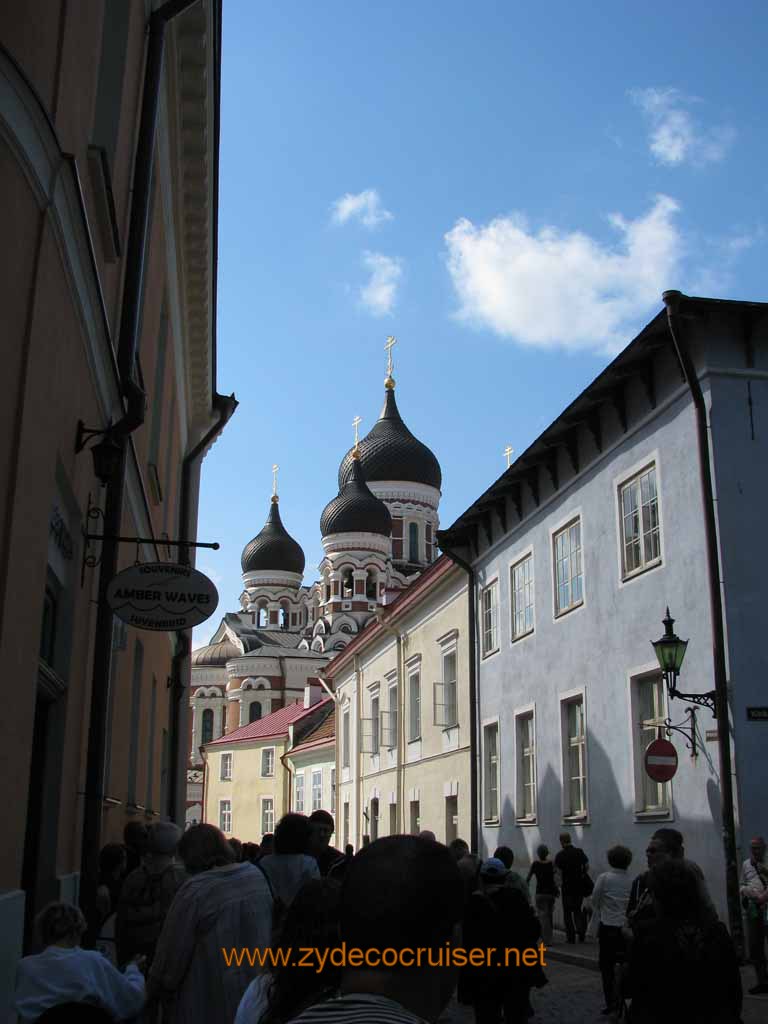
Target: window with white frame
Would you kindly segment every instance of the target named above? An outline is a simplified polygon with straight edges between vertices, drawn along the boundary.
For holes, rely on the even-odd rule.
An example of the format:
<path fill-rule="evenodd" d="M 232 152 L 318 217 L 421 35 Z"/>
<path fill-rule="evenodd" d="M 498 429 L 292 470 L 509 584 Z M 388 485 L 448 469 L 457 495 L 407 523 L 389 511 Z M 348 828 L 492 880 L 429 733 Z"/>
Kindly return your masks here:
<path fill-rule="evenodd" d="M 262 750 L 261 765 L 261 773 L 262 777 L 274 777 L 274 748 L 266 748 Z"/>
<path fill-rule="evenodd" d="M 578 518 L 554 535 L 555 589 L 556 614 L 559 615 L 581 604 L 583 600 L 582 553 L 581 540 L 581 522 Z"/>
<path fill-rule="evenodd" d="M 458 723 L 457 672 L 457 654 L 455 646 L 450 648 L 444 648 L 442 654 L 442 679 L 435 687 L 434 704 L 435 724 L 444 728 L 454 728 Z"/>
<path fill-rule="evenodd" d="M 484 765 L 484 806 L 483 815 L 485 821 L 499 821 L 499 764 L 498 723 L 491 723 L 483 727 Z"/>
<path fill-rule="evenodd" d="M 510 575 L 511 605 L 511 632 L 513 641 L 534 631 L 534 586 L 533 555 L 528 555 L 512 566 Z"/>
<path fill-rule="evenodd" d="M 331 767 L 330 772 L 330 813 L 333 815 L 336 811 L 336 769 Z"/>
<path fill-rule="evenodd" d="M 409 743 L 418 740 L 421 736 L 421 684 L 419 671 L 413 671 L 408 678 L 409 700 Z"/>
<path fill-rule="evenodd" d="M 261 807 L 261 825 L 262 835 L 274 832 L 274 800 L 270 797 L 263 797 Z"/>
<path fill-rule="evenodd" d="M 311 776 L 312 812 L 322 808 L 322 769 L 318 770 L 313 770 Z"/>
<path fill-rule="evenodd" d="M 304 814 L 304 803 L 305 783 L 304 772 L 300 773 L 297 773 L 295 777 L 295 798 L 294 802 L 295 812 L 300 814 Z"/>
<path fill-rule="evenodd" d="M 516 717 L 517 757 L 517 815 L 518 819 L 533 819 L 536 815 L 536 770 L 534 712 L 527 712 Z"/>
<path fill-rule="evenodd" d="M 232 829 L 232 825 L 231 800 L 221 800 L 219 803 L 219 827 L 222 832 L 227 833 L 231 833 Z"/>
<path fill-rule="evenodd" d="M 620 487 L 619 491 L 623 572 L 625 577 L 658 563 L 661 557 L 659 512 L 655 465 L 650 465 Z"/>
<path fill-rule="evenodd" d="M 223 753 L 221 756 L 220 769 L 220 780 L 232 780 L 232 770 L 233 756 L 231 752 L 229 753 Z"/>
<path fill-rule="evenodd" d="M 378 694 L 371 698 L 371 755 L 378 755 L 380 750 L 380 703 Z"/>
<path fill-rule="evenodd" d="M 661 736 L 667 713 L 663 679 L 659 676 L 650 676 L 636 680 L 636 701 L 638 738 L 636 752 L 638 760 L 640 784 L 638 796 L 638 802 L 640 811 L 661 813 L 670 811 L 670 792 L 669 783 L 659 783 L 652 780 L 645 770 L 644 757 L 648 744 Z"/>
<path fill-rule="evenodd" d="M 388 687 L 388 710 L 382 713 L 382 744 L 389 749 L 397 748 L 398 742 L 398 701 L 397 682 L 391 682 Z"/>
<path fill-rule="evenodd" d="M 349 768 L 350 764 L 350 712 L 348 706 L 343 710 L 342 719 L 342 767 Z"/>
<path fill-rule="evenodd" d="M 585 816 L 587 810 L 586 738 L 583 697 L 579 696 L 563 702 L 562 712 L 565 792 L 564 811 L 566 816 Z"/>
<path fill-rule="evenodd" d="M 498 608 L 498 591 L 497 582 L 495 581 L 482 590 L 481 597 L 482 637 L 482 651 L 484 656 L 489 654 L 496 650 L 498 646 L 497 612 Z"/>

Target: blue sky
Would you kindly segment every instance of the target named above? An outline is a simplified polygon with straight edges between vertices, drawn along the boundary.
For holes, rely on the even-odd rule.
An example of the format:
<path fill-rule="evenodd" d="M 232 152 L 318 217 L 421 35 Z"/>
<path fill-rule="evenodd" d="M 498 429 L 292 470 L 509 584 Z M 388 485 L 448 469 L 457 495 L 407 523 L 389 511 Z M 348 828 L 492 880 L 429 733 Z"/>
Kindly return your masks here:
<path fill-rule="evenodd" d="M 218 304 L 218 387 L 236 393 L 241 407 L 203 463 L 198 539 L 220 541 L 220 552 L 200 552 L 197 565 L 218 584 L 221 604 L 213 620 L 195 632 L 196 645 L 206 641 L 221 612 L 239 608 L 241 550 L 262 526 L 268 512 L 272 463 L 279 463 L 282 519 L 307 555 L 307 583 L 322 555 L 318 518 L 335 493 L 338 464 L 352 442 L 352 418 L 360 414 L 367 433 L 382 407 L 386 336 L 396 334 L 395 373 L 400 411 L 412 431 L 435 451 L 444 472 L 440 519 L 446 527 L 504 470 L 506 444 L 521 452 L 658 310 L 666 287 L 702 295 L 764 301 L 768 183 L 765 113 L 768 10 L 764 3 L 503 3 L 424 0 L 417 3 L 264 3 L 224 0 Z"/>

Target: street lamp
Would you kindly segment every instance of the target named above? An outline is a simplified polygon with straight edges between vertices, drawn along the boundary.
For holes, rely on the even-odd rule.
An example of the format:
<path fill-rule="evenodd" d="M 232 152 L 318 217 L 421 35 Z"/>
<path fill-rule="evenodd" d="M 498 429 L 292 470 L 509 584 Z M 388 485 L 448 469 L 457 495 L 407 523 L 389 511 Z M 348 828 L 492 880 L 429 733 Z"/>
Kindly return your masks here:
<path fill-rule="evenodd" d="M 651 642 L 655 652 L 665 680 L 670 698 L 677 698 L 710 708 L 714 717 L 715 713 L 715 690 L 711 691 L 705 694 L 685 694 L 677 689 L 677 680 L 685 655 L 689 641 L 680 639 L 673 631 L 674 621 L 667 606 L 666 616 L 662 621 L 665 627 L 665 633 L 659 640 Z"/>

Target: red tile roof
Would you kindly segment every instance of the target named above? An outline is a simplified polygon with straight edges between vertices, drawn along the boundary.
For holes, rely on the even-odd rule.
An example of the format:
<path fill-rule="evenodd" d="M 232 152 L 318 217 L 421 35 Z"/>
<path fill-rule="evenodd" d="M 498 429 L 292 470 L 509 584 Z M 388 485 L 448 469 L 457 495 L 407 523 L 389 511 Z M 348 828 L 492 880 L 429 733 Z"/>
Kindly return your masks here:
<path fill-rule="evenodd" d="M 335 741 L 335 708 L 332 708 L 329 714 L 317 725 L 312 728 L 304 735 L 299 743 L 288 751 L 289 756 L 304 749 L 331 743 Z"/>
<path fill-rule="evenodd" d="M 330 696 L 308 708 L 304 708 L 303 702 L 299 700 L 282 708 L 259 720 L 239 728 L 211 742 L 207 746 L 255 740 L 283 736 L 287 736 L 289 725 L 299 720 L 304 716 L 316 711 L 319 707 L 332 700 Z"/>

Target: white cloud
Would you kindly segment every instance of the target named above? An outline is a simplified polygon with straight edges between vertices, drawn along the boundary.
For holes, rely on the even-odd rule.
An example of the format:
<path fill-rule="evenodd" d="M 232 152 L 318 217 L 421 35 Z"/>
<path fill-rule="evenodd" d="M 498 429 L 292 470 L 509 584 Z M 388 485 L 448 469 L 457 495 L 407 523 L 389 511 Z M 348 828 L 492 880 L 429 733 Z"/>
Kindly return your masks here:
<path fill-rule="evenodd" d="M 376 252 L 365 251 L 363 255 L 363 264 L 370 273 L 370 277 L 368 283 L 360 289 L 360 298 L 363 306 L 375 315 L 380 316 L 391 313 L 394 307 L 398 287 L 402 274 L 402 266 L 399 260 Z"/>
<path fill-rule="evenodd" d="M 725 156 L 735 137 L 733 126 L 723 125 L 703 129 L 695 121 L 686 107 L 696 101 L 683 95 L 675 88 L 648 88 L 631 90 L 629 94 L 635 104 L 642 110 L 650 124 L 649 149 L 659 163 L 673 166 L 688 162 L 698 165 L 721 161 Z"/>
<path fill-rule="evenodd" d="M 392 213 L 383 207 L 379 193 L 376 189 L 368 189 L 356 194 L 348 193 L 336 200 L 332 207 L 332 221 L 337 224 L 344 224 L 353 219 L 357 220 L 366 227 L 373 228 L 385 222 L 393 219 Z"/>
<path fill-rule="evenodd" d="M 659 194 L 648 212 L 634 221 L 614 213 L 607 219 L 620 235 L 618 245 L 608 246 L 582 232 L 565 232 L 549 225 L 534 232 L 521 214 L 499 217 L 482 227 L 461 218 L 445 236 L 448 268 L 460 303 L 458 317 L 529 346 L 578 350 L 616 351 L 628 342 L 643 316 L 660 303 L 662 290 L 678 286 L 677 273 L 683 249 L 682 237 L 673 220 L 680 206 L 673 198 Z"/>

